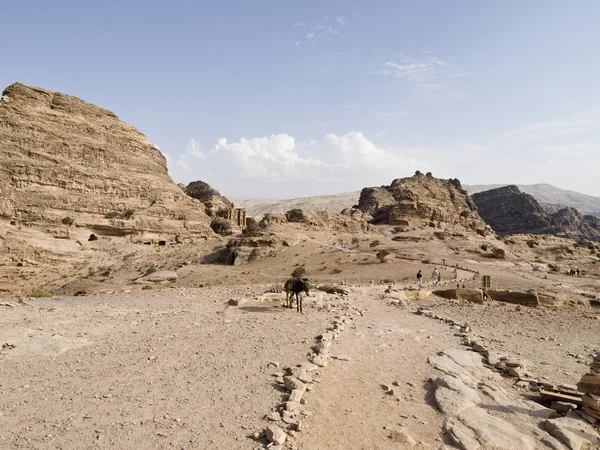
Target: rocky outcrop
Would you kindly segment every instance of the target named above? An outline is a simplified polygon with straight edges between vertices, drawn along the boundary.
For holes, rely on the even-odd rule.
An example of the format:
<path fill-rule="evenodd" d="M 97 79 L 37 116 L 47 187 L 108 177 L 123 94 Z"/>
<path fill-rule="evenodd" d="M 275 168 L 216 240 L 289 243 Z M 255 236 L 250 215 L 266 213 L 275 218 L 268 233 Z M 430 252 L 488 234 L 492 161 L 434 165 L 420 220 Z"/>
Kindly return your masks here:
<path fill-rule="evenodd" d="M 521 192 L 517 186 L 511 185 L 475 194 L 472 197 L 477 206 L 479 214 L 486 223 L 498 234 L 511 234 L 528 233 L 537 234 L 546 232 L 552 224 L 549 216 L 539 204 L 535 198 L 528 194 Z"/>
<path fill-rule="evenodd" d="M 600 218 L 595 216 L 590 215 L 582 216 L 575 208 L 567 207 L 551 215 L 553 229 L 551 230 L 552 234 L 569 237 L 596 240 L 600 240 Z"/>
<path fill-rule="evenodd" d="M 357 210 L 344 210 L 341 214 L 337 214 L 324 211 L 320 211 L 316 212 L 299 209 L 294 209 L 282 214 L 274 214 L 270 213 L 266 214 L 258 224 L 258 229 L 272 231 L 280 225 L 294 223 L 306 228 L 313 229 L 339 231 L 351 233 L 374 231 L 375 227 L 367 222 L 371 219 L 370 215 Z"/>
<path fill-rule="evenodd" d="M 224 248 L 219 249 L 212 254 L 207 256 L 204 261 L 205 263 L 214 264 L 241 265 L 251 263 L 263 258 L 276 256 L 282 246 L 282 242 L 277 238 L 269 236 L 260 236 L 256 237 L 244 237 L 231 239 Z"/>
<path fill-rule="evenodd" d="M 187 195 L 200 201 L 205 206 L 207 214 L 212 217 L 227 217 L 230 211 L 234 208 L 234 204 L 216 190 L 206 183 L 202 181 L 194 181 L 187 185 L 184 190 Z"/>
<path fill-rule="evenodd" d="M 352 233 L 374 231 L 373 225 L 369 224 L 368 220 L 371 216 L 367 214 L 357 213 L 353 213 L 337 214 L 324 211 L 308 211 L 297 209 L 286 212 L 285 216 L 288 223 L 299 223 L 314 229 L 338 231 Z"/>
<path fill-rule="evenodd" d="M 417 226 L 430 225 L 443 228 L 454 227 L 466 228 L 473 230 L 485 230 L 486 226 L 477 213 L 477 207 L 468 194 L 462 187 L 458 179 L 444 180 L 435 178 L 429 174 L 425 176 L 418 172 L 414 176 L 395 180 L 388 186 L 363 188 L 359 201 L 355 208 L 373 216 L 373 223 L 385 223 L 393 225 L 410 225 Z"/>
<path fill-rule="evenodd" d="M 372 215 L 377 211 L 381 209 L 395 204 L 396 200 L 389 190 L 385 187 L 370 187 L 362 189 L 356 209 Z"/>
<path fill-rule="evenodd" d="M 514 234 L 551 234 L 563 237 L 580 238 L 595 240 L 600 240 L 600 218 L 593 216 L 583 216 L 574 208 L 569 207 L 561 209 L 553 214 L 548 214 L 533 196 L 521 192 L 517 186 L 511 185 L 474 194 L 473 199 L 477 205 L 480 216 L 497 233 L 501 235 Z"/>
<path fill-rule="evenodd" d="M 21 223 L 53 223 L 58 225 L 66 218 L 75 219 L 76 226 L 109 225 L 120 227 L 123 222 L 130 228 L 143 231 L 212 233 L 208 227 L 209 220 L 201 203 L 186 196 L 168 175 L 165 157 L 138 130 L 123 122 L 113 113 L 72 96 L 15 83 L 4 90 L 0 106 L 0 217 Z"/>

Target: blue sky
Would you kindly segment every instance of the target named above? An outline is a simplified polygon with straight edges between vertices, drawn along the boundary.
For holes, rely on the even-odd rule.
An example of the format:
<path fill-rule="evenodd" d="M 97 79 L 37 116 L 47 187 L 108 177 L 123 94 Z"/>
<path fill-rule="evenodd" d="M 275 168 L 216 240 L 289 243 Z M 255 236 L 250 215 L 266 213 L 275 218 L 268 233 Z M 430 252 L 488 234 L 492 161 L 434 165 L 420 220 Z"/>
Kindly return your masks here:
<path fill-rule="evenodd" d="M 21 1 L 3 4 L 0 34 L 0 86 L 17 81 L 77 96 L 111 110 L 138 129 L 167 156 L 170 174 L 177 183 L 203 179 L 228 196 L 289 197 L 336 193 L 385 184 L 419 169 L 443 178 L 458 177 L 465 184 L 545 182 L 600 197 L 600 57 L 600 2 L 594 0 L 573 2 L 546 0 L 488 2 L 468 1 L 168 1 Z"/>

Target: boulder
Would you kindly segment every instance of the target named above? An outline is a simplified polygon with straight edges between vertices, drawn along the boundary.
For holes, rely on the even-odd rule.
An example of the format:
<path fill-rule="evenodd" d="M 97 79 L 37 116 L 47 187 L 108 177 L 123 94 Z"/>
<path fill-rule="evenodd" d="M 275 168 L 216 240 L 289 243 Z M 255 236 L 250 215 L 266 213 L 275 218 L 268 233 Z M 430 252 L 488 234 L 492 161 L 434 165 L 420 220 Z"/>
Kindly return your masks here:
<path fill-rule="evenodd" d="M 271 425 L 265 429 L 265 433 L 267 440 L 272 443 L 276 445 L 283 445 L 287 437 L 286 433 L 277 425 Z"/>

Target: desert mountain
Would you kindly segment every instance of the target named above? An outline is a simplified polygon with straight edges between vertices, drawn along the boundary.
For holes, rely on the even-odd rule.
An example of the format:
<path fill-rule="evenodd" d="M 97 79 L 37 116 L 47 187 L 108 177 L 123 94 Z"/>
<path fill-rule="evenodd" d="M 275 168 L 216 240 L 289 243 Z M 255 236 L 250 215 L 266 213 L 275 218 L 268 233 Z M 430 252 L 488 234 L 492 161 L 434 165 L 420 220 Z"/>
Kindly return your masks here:
<path fill-rule="evenodd" d="M 138 130 L 123 122 L 113 113 L 72 96 L 15 83 L 4 90 L 0 104 L 0 217 L 19 223 L 30 224 L 59 224 L 74 221 L 78 227 L 86 227 L 99 233 L 118 233 L 126 228 L 128 234 L 143 232 L 170 233 L 209 233 L 209 220 L 202 204 L 186 195 L 169 177 L 164 156 Z"/>
<path fill-rule="evenodd" d="M 596 197 L 569 190 L 564 190 L 548 184 L 535 184 L 533 185 L 516 185 L 521 192 L 531 195 L 535 198 L 546 212 L 553 213 L 566 207 L 573 207 L 583 214 L 588 214 L 600 216 L 600 197 Z M 490 190 L 505 186 L 501 184 L 493 185 L 464 185 L 465 189 L 472 195 L 476 193 Z"/>
<path fill-rule="evenodd" d="M 414 176 L 395 180 L 388 186 L 364 188 L 361 193 L 356 209 L 372 215 L 374 223 L 385 223 L 393 225 L 430 226 L 441 228 L 456 227 L 484 232 L 486 225 L 477 213 L 477 207 L 469 195 L 462 187 L 460 181 L 456 179 L 445 180 L 434 178 L 430 173 L 423 175 L 418 171 Z"/>
<path fill-rule="evenodd" d="M 566 207 L 552 214 L 547 213 L 533 196 L 523 192 L 515 185 L 511 185 L 473 194 L 473 199 L 477 205 L 479 214 L 495 232 L 502 235 L 511 234 L 553 234 L 559 236 L 600 240 L 600 220 L 597 216 L 587 215 L 583 216 L 574 208 Z"/>
<path fill-rule="evenodd" d="M 308 197 L 302 197 L 290 199 L 273 199 L 251 198 L 230 198 L 234 203 L 240 207 L 245 208 L 248 216 L 257 217 L 261 217 L 265 214 L 269 213 L 274 214 L 281 214 L 293 209 L 300 209 L 308 211 L 324 211 L 334 213 L 338 213 L 344 209 L 349 208 L 356 204 L 360 195 L 360 191 L 355 191 L 333 195 L 327 195 Z"/>

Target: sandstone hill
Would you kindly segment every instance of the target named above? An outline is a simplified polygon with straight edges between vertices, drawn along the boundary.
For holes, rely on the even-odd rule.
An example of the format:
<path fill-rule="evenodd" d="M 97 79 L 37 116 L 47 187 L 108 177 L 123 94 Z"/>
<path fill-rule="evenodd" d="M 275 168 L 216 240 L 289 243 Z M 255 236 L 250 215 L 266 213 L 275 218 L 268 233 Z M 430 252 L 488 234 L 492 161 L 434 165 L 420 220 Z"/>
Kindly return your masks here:
<path fill-rule="evenodd" d="M 136 129 L 120 120 L 111 112 L 68 95 L 15 83 L 4 90 L 0 104 L 0 217 L 18 223 L 31 225 L 40 224 L 65 224 L 88 228 L 99 234 L 125 233 L 210 233 L 209 220 L 201 203 L 188 197 L 169 177 L 164 156 Z"/>
<path fill-rule="evenodd" d="M 574 208 L 569 207 L 561 209 L 553 214 L 547 213 L 533 196 L 522 192 L 515 184 L 474 194 L 473 199 L 477 205 L 480 215 L 491 228 L 500 235 L 515 234 L 553 234 L 559 236 L 600 240 L 599 225 L 600 221 L 598 217 L 590 215 L 583 216 Z"/>
<path fill-rule="evenodd" d="M 486 225 L 478 215 L 476 205 L 457 179 L 445 180 L 434 178 L 430 173 L 423 175 L 418 171 L 414 176 L 395 180 L 388 186 L 364 188 L 361 193 L 359 201 L 355 208 L 373 216 L 373 223 L 383 223 L 394 225 L 431 226 L 442 228 L 451 228 L 455 227 L 473 230 L 485 233 Z"/>
<path fill-rule="evenodd" d="M 542 183 L 543 184 L 523 185 L 516 185 L 521 191 L 534 197 L 539 203 L 545 211 L 551 214 L 566 207 L 572 207 L 576 209 L 584 215 L 591 215 L 600 216 L 600 197 L 596 197 L 569 190 L 564 190 L 548 184 Z M 465 189 L 472 195 L 476 193 L 490 190 L 506 186 L 506 185 L 497 184 L 493 185 L 464 185 Z"/>

